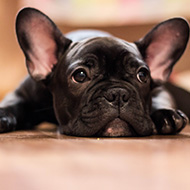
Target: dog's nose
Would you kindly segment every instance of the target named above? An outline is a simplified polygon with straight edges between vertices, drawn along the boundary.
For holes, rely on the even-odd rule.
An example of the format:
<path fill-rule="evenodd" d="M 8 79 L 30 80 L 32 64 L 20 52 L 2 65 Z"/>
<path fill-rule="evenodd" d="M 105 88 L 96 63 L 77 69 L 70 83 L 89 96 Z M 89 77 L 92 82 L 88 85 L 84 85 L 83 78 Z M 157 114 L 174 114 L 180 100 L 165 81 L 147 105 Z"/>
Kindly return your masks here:
<path fill-rule="evenodd" d="M 110 88 L 112 89 L 108 89 L 104 95 L 105 98 L 108 102 L 113 104 L 114 105 L 118 105 L 122 107 L 124 104 L 128 102 L 129 97 L 129 93 L 126 89 L 120 88 Z"/>

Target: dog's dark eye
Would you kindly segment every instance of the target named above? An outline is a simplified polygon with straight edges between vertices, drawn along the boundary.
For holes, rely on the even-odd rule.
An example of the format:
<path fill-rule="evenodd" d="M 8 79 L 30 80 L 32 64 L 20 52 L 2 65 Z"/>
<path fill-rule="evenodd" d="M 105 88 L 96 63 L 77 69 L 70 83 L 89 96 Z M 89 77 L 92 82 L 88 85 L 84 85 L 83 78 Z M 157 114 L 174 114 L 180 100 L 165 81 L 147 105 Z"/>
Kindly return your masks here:
<path fill-rule="evenodd" d="M 72 80 L 75 82 L 80 83 L 82 83 L 86 81 L 87 77 L 86 71 L 82 69 L 78 69 L 80 70 L 75 71 L 72 76 Z"/>
<path fill-rule="evenodd" d="M 148 69 L 144 67 L 142 67 L 138 70 L 137 75 L 137 79 L 142 83 L 146 83 L 148 81 L 150 74 Z"/>

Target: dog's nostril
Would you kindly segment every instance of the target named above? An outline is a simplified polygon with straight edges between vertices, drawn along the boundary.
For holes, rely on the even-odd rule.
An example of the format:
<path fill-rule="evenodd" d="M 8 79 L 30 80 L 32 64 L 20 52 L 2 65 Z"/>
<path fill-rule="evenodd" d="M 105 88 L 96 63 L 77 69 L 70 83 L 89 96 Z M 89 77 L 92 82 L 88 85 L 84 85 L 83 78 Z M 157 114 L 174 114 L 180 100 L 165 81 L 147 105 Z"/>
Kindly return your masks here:
<path fill-rule="evenodd" d="M 110 94 L 112 93 L 108 94 L 109 95 L 105 96 L 106 100 L 110 102 L 114 102 L 115 101 L 117 96 L 114 94 Z"/>
<path fill-rule="evenodd" d="M 112 102 L 116 100 L 116 95 L 114 94 L 113 93 L 110 99 L 111 103 Z"/>
<path fill-rule="evenodd" d="M 109 89 L 105 94 L 105 96 L 104 96 L 107 101 L 112 103 L 115 102 L 123 102 L 123 103 L 128 101 L 129 97 L 129 93 L 124 89 Z"/>
<path fill-rule="evenodd" d="M 122 98 L 123 102 L 127 102 L 129 98 L 125 93 L 123 96 L 122 94 Z"/>

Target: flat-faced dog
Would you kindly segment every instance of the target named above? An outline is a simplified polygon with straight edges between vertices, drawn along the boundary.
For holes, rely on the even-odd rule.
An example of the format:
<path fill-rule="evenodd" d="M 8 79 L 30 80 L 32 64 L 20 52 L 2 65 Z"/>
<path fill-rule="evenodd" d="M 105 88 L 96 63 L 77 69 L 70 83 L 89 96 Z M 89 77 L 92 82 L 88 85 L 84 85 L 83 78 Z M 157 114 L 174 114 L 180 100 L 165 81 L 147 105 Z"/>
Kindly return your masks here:
<path fill-rule="evenodd" d="M 26 63 L 29 75 L 19 87 L 12 93 L 6 96 L 0 106 L 0 132 L 5 132 L 22 129 L 28 129 L 45 121 L 57 124 L 60 133 L 68 135 L 83 136 L 109 136 L 113 137 L 124 136 L 145 136 L 153 134 L 175 134 L 181 131 L 187 123 L 188 119 L 184 112 L 190 116 L 189 110 L 190 102 L 189 104 L 190 95 L 186 92 L 165 82 L 168 78 L 174 65 L 183 53 L 186 47 L 189 36 L 189 25 L 183 18 L 173 18 L 161 23 L 154 27 L 151 31 L 138 41 L 131 43 L 113 36 L 105 32 L 84 30 L 72 32 L 64 36 L 52 21 L 48 17 L 38 10 L 31 8 L 25 8 L 19 12 L 16 22 L 16 32 L 18 41 L 26 59 Z M 176 99 L 183 100 L 176 103 Z M 185 103 L 185 107 L 180 105 Z"/>

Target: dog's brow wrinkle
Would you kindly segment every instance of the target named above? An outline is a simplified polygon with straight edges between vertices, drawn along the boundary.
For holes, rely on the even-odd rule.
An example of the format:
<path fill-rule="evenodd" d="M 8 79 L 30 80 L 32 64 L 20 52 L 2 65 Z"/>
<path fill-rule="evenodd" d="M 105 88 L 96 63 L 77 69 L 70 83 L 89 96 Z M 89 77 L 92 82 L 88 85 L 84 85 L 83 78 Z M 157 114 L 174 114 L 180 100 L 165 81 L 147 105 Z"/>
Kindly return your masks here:
<path fill-rule="evenodd" d="M 84 65 L 90 67 L 94 66 L 94 65 L 98 60 L 97 56 L 93 54 L 90 54 L 85 57 L 84 58 Z"/>
<path fill-rule="evenodd" d="M 79 42 L 72 42 L 70 46 L 70 50 L 74 48 L 78 43 Z"/>
<path fill-rule="evenodd" d="M 81 59 L 78 59 L 80 60 L 77 60 L 70 64 L 70 67 L 74 67 L 75 65 L 79 65 L 78 64 L 83 62 L 85 60 Z"/>
<path fill-rule="evenodd" d="M 84 60 L 81 59 L 77 60 L 72 63 L 71 62 L 68 68 L 68 71 L 71 69 L 75 68 L 77 64 L 78 65 L 80 63 L 84 62 L 82 61 Z"/>
<path fill-rule="evenodd" d="M 130 49 L 130 52 L 134 54 L 137 54 L 137 52 L 139 57 L 141 55 L 136 45 L 132 43 L 125 41 L 121 39 L 118 40 L 122 43 L 120 44 L 122 44 L 126 47 L 128 48 L 126 49 Z"/>

